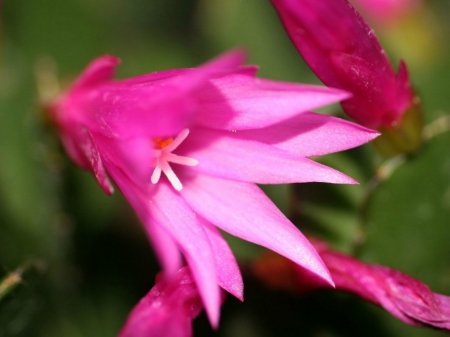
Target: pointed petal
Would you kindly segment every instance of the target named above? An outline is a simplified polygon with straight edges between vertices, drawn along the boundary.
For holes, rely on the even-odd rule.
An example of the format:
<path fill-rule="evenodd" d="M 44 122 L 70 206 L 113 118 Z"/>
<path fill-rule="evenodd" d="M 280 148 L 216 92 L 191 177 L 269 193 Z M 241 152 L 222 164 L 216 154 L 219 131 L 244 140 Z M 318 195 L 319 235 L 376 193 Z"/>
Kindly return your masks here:
<path fill-rule="evenodd" d="M 353 179 L 331 168 L 302 157 L 298 157 L 269 145 L 260 142 L 238 138 L 240 131 L 235 134 L 230 132 L 200 128 L 196 128 L 185 144 L 185 149 L 188 149 L 187 155 L 198 160 L 199 164 L 191 169 L 198 172 L 229 179 L 266 184 L 273 184 L 301 182 L 356 183 Z"/>
<path fill-rule="evenodd" d="M 150 210 L 151 194 L 136 188 L 134 183 L 130 180 L 128 175 L 124 174 L 121 169 L 108 163 L 107 169 L 123 194 L 139 217 L 143 223 L 146 233 L 159 260 L 166 274 L 173 275 L 182 267 L 181 255 L 176 242 L 164 227 L 163 224 L 156 222 L 150 215 Z"/>
<path fill-rule="evenodd" d="M 387 296 L 400 311 L 407 316 L 415 320 L 425 323 L 435 322 L 436 323 L 448 321 L 449 317 L 445 316 L 436 300 L 435 295 L 428 286 L 414 278 L 399 271 L 378 265 L 373 265 L 372 268 L 386 280 Z"/>
<path fill-rule="evenodd" d="M 444 322 L 439 323 L 434 325 L 440 328 L 450 330 L 450 297 L 438 294 L 435 293 L 434 295 L 437 302 L 442 312 L 448 319 Z"/>
<path fill-rule="evenodd" d="M 105 55 L 100 57 L 99 57 L 92 61 L 83 72 L 74 84 L 72 88 L 72 91 L 80 88 L 101 83 L 112 79 L 114 75 L 116 67 L 121 61 L 116 57 L 109 55 Z"/>
<path fill-rule="evenodd" d="M 291 119 L 275 124 L 263 129 L 245 130 L 235 133 L 242 138 L 250 139 L 269 144 L 293 154 L 306 157 L 323 155 L 353 148 L 366 143 L 377 137 L 379 133 L 356 124 L 339 118 L 310 112 L 305 112 Z"/>
<path fill-rule="evenodd" d="M 102 148 L 107 152 L 110 159 L 118 167 L 128 174 L 129 177 L 134 181 L 136 185 L 145 185 L 145 183 L 149 181 L 155 165 L 154 150 L 153 142 L 149 139 L 140 137 L 126 140 L 115 141 L 110 139 L 103 139 Z"/>
<path fill-rule="evenodd" d="M 166 232 L 162 224 L 156 223 L 153 218 L 148 217 L 148 219 L 144 223 L 147 234 L 154 250 L 159 258 L 160 262 L 163 267 L 164 272 L 169 276 L 173 275 L 182 265 L 182 258 L 177 244 L 173 238 Z"/>
<path fill-rule="evenodd" d="M 244 65 L 238 66 L 245 60 L 246 56 L 245 51 L 233 50 L 218 57 L 219 61 L 224 67 L 223 69 L 216 74 L 223 75 L 229 73 L 235 73 L 255 77 L 259 67 L 255 65 Z M 181 68 L 177 69 L 164 70 L 138 76 L 118 81 L 116 84 L 124 85 L 135 84 L 144 84 L 148 82 L 158 81 L 178 76 L 189 76 L 196 68 Z M 211 64 L 207 63 L 210 70 L 211 70 L 219 65 L 218 63 Z"/>
<path fill-rule="evenodd" d="M 409 89 L 401 93 L 397 92 L 396 76 L 386 56 L 373 31 L 351 5 L 345 0 L 271 0 L 276 9 L 292 41 L 305 60 L 317 76 L 328 86 L 345 90 L 353 94 L 352 98 L 345 101 L 342 106 L 347 114 L 365 126 L 375 128 L 382 126 L 391 126 L 393 115 L 401 115 L 404 111 L 396 111 L 399 102 L 405 94 L 412 97 Z M 391 124 L 385 124 L 387 119 Z"/>
<path fill-rule="evenodd" d="M 245 56 L 241 51 L 233 51 L 196 68 L 171 72 L 177 76 L 162 78 L 160 72 L 155 75 L 158 79 L 149 81 L 125 85 L 118 83 L 106 85 L 102 88 L 93 105 L 100 110 L 91 112 L 93 117 L 97 116 L 96 122 L 99 126 L 97 131 L 111 134 L 110 136 L 123 138 L 169 136 L 176 134 L 182 129 L 190 125 L 198 108 L 197 95 L 193 93 L 206 85 L 211 78 L 224 75 L 233 71 L 239 72 L 239 67 Z M 146 77 L 151 80 L 151 74 Z"/>
<path fill-rule="evenodd" d="M 427 285 L 401 272 L 384 266 L 367 264 L 354 258 L 329 249 L 320 253 L 323 260 L 329 269 L 338 289 L 352 292 L 363 298 L 381 306 L 394 316 L 406 323 L 415 326 L 426 325 L 437 328 L 450 329 L 450 312 L 444 303 L 439 300 L 445 297 L 432 292 Z"/>
<path fill-rule="evenodd" d="M 89 95 L 84 95 L 76 102 L 83 113 L 81 117 L 90 128 L 110 138 L 130 139 L 141 137 L 160 137 L 171 136 L 192 123 L 193 117 L 197 104 L 194 96 L 180 89 L 172 79 L 127 86 L 113 85 L 100 86 L 97 90 Z M 185 86 L 191 83 L 188 76 L 178 80 Z"/>
<path fill-rule="evenodd" d="M 410 81 L 409 76 L 408 70 L 405 62 L 402 59 L 400 62 L 396 79 L 396 96 L 397 98 L 395 102 L 397 104 L 393 108 L 391 113 L 387 115 L 386 119 L 386 123 L 393 123 L 393 121 L 398 121 L 401 117 L 403 113 L 411 104 L 412 101 L 414 105 L 414 97 L 415 95 Z"/>
<path fill-rule="evenodd" d="M 197 218 L 195 213 L 178 193 L 165 181 L 160 181 L 157 186 L 155 194 L 150 202 L 151 208 L 151 216 L 155 221 L 163 226 L 178 243 L 190 267 L 197 285 L 209 319 L 213 327 L 217 327 L 220 313 L 220 289 L 218 285 L 214 255 L 209 239 L 202 225 Z"/>
<path fill-rule="evenodd" d="M 214 252 L 214 255 L 219 284 L 224 289 L 242 301 L 243 301 L 243 282 L 239 267 L 232 251 L 218 229 L 200 216 L 198 217 L 201 221 L 211 243 L 211 246 Z"/>
<path fill-rule="evenodd" d="M 155 285 L 150 291 L 133 309 L 129 315 L 125 324 L 117 336 L 121 337 L 192 337 L 192 320 L 202 311 L 202 306 L 196 286 L 188 267 L 184 267 L 171 277 L 159 274 Z"/>
<path fill-rule="evenodd" d="M 293 43 L 316 74 L 325 84 L 339 88 L 356 87 L 363 82 L 355 83 L 347 82 L 347 79 L 339 74 L 340 69 L 334 66 L 330 57 L 337 53 L 348 54 L 368 62 L 372 67 L 370 73 L 362 73 L 358 75 L 355 68 L 355 76 L 361 76 L 362 81 L 372 76 L 381 77 L 385 75 L 393 77 L 394 73 L 374 33 L 352 6 L 345 0 L 271 0 L 279 15 Z"/>
<path fill-rule="evenodd" d="M 181 92 L 191 92 L 193 88 L 204 85 L 206 81 L 216 77 L 220 77 L 231 73 L 254 75 L 258 68 L 254 66 L 240 66 L 246 60 L 246 52 L 243 50 L 236 49 L 225 53 L 195 68 L 186 68 L 166 70 L 143 75 L 120 81 L 115 84 L 127 86 L 131 84 L 144 85 L 153 82 L 162 81 L 167 89 L 172 87 Z"/>
<path fill-rule="evenodd" d="M 199 125 L 219 129 L 232 130 L 251 129 L 265 127 L 296 115 L 302 112 L 334 103 L 349 97 L 347 93 L 337 90 L 316 86 L 299 85 L 253 78 L 239 74 L 233 74 L 212 80 L 210 85 L 204 87 L 201 92 L 201 104 L 195 121 Z"/>
<path fill-rule="evenodd" d="M 108 178 L 103 165 L 102 159 L 98 150 L 97 145 L 88 129 L 83 126 L 79 131 L 75 127 L 71 132 L 71 136 L 75 137 L 63 137 L 64 143 L 67 150 L 76 163 L 82 167 L 89 170 L 93 173 L 95 178 L 102 189 L 107 195 L 111 195 L 114 191 L 113 187 Z"/>
<path fill-rule="evenodd" d="M 286 218 L 256 185 L 219 179 L 203 175 L 197 175 L 189 179 L 185 179 L 185 185 L 182 194 L 192 209 L 216 226 L 233 235 L 268 248 L 292 260 L 304 268 L 317 275 L 328 283 L 333 284 L 329 272 L 314 248 L 295 226 Z"/>

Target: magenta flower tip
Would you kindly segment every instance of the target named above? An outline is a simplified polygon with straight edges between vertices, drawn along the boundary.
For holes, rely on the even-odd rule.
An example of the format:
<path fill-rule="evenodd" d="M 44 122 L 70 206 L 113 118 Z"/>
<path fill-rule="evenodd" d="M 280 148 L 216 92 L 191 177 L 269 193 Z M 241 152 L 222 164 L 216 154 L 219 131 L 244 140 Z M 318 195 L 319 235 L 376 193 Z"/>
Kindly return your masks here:
<path fill-rule="evenodd" d="M 373 31 L 351 5 L 345 0 L 271 0 L 295 46 L 317 76 L 328 86 L 347 90 L 353 94 L 352 98 L 345 100 L 342 104 L 344 111 L 351 117 L 361 124 L 371 128 L 390 127 L 401 119 L 408 107 L 412 105 L 414 96 L 406 74 L 406 67 L 402 62 L 398 78 L 395 74 L 388 60 Z"/>
<path fill-rule="evenodd" d="M 90 63 L 84 72 L 80 76 L 73 86 L 74 89 L 80 87 L 92 85 L 96 84 L 102 81 L 112 80 L 115 72 L 115 68 L 121 63 L 120 59 L 114 56 L 110 55 L 105 55 L 99 57 Z"/>
<path fill-rule="evenodd" d="M 192 321 L 196 318 L 203 308 L 197 288 L 188 267 L 184 267 L 170 278 L 160 274 L 157 278 L 156 284 L 144 298 L 142 298 L 129 315 L 124 326 L 119 333 L 118 337 L 192 337 Z"/>

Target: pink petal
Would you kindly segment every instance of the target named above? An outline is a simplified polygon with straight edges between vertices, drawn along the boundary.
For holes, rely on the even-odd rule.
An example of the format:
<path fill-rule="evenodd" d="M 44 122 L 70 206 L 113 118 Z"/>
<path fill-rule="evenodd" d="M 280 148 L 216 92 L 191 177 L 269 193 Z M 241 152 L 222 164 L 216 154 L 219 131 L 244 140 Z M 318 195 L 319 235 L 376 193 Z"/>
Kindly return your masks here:
<path fill-rule="evenodd" d="M 326 83 L 340 83 L 345 80 L 337 72 L 330 59 L 330 55 L 335 52 L 351 54 L 369 62 L 373 67 L 373 71 L 385 72 L 390 75 L 394 74 L 379 43 L 370 28 L 346 0 L 271 0 L 276 9 L 289 35 L 297 48 L 316 74 Z M 342 84 L 335 87 L 343 87 Z"/>
<path fill-rule="evenodd" d="M 204 87 L 200 93 L 201 103 L 196 119 L 198 125 L 219 129 L 232 130 L 251 129 L 265 127 L 294 116 L 302 112 L 337 102 L 348 97 L 346 92 L 316 86 L 299 85 L 252 78 L 254 77 L 236 74 L 226 76 L 212 80 L 211 85 Z"/>
<path fill-rule="evenodd" d="M 383 69 L 390 69 L 389 74 L 382 75 L 383 71 L 377 72 L 373 72 L 376 66 L 361 56 L 351 54 L 335 52 L 330 57 L 331 62 L 338 71 L 342 83 L 336 83 L 336 87 L 342 86 L 353 93 L 353 98 L 343 102 L 342 107 L 347 114 L 363 125 L 370 127 L 376 128 L 385 120 L 389 122 L 387 125 L 392 124 L 403 112 L 395 109 L 398 99 L 396 90 L 395 75 L 387 59 Z"/>
<path fill-rule="evenodd" d="M 365 299 L 383 307 L 394 316 L 403 321 L 409 324 L 416 325 L 415 322 L 402 312 L 390 299 L 387 293 L 387 284 L 385 279 L 374 271 L 371 266 L 351 257 L 330 250 L 330 251 L 321 252 L 320 254 L 329 270 L 336 285 L 336 289 L 352 292 Z"/>
<path fill-rule="evenodd" d="M 87 129 L 85 130 L 89 137 L 90 141 L 84 149 L 88 158 L 89 158 L 92 167 L 93 173 L 97 181 L 103 190 L 107 195 L 111 195 L 114 190 L 107 176 L 102 163 L 102 160 L 98 151 L 95 143 L 91 135 Z"/>
<path fill-rule="evenodd" d="M 210 241 L 214 254 L 219 285 L 224 289 L 242 301 L 243 301 L 243 282 L 239 267 L 233 253 L 228 245 L 227 241 L 223 237 L 218 229 L 200 216 L 198 217 L 201 221 Z"/>
<path fill-rule="evenodd" d="M 182 68 L 178 69 L 174 69 L 159 71 L 130 78 L 121 80 L 114 83 L 114 85 L 122 85 L 127 86 L 131 84 L 144 84 L 148 82 L 158 81 L 171 78 L 174 78 L 178 76 L 188 76 L 191 74 L 196 72 L 194 68 Z M 233 51 L 218 57 L 225 57 L 224 61 L 230 65 L 224 67 L 223 69 L 216 73 L 212 71 L 213 74 L 221 76 L 228 73 L 239 74 L 255 77 L 259 68 L 255 65 L 243 65 L 239 66 L 245 59 L 245 52 Z M 212 65 L 216 67 L 217 63 Z"/>
<path fill-rule="evenodd" d="M 375 265 L 371 267 L 386 279 L 388 289 L 387 294 L 391 301 L 406 315 L 415 320 L 422 322 L 433 322 L 437 323 L 442 322 L 448 322 L 450 317 L 444 315 L 440 308 L 439 304 L 436 300 L 435 295 L 426 285 L 410 276 L 395 270 L 383 266 Z"/>
<path fill-rule="evenodd" d="M 160 181 L 157 186 L 155 195 L 149 200 L 151 216 L 157 223 L 162 225 L 178 243 L 190 267 L 195 280 L 198 286 L 201 297 L 211 324 L 214 328 L 218 326 L 220 311 L 220 289 L 218 285 L 214 253 L 207 235 L 201 223 L 197 218 L 195 213 L 178 193 L 166 181 Z"/>
<path fill-rule="evenodd" d="M 68 128 L 66 132 L 61 133 L 64 145 L 71 158 L 80 166 L 85 169 L 89 170 L 93 173 L 95 178 L 102 189 L 107 195 L 111 195 L 114 190 L 106 174 L 101 157 L 91 133 L 84 125 L 77 125 L 70 128 Z"/>
<path fill-rule="evenodd" d="M 265 184 L 274 184 L 298 182 L 320 182 L 343 183 L 355 183 L 354 180 L 335 170 L 302 157 L 297 157 L 287 152 L 259 142 L 239 138 L 240 131 L 233 133 L 225 131 L 197 128 L 192 131 L 190 136 L 183 145 L 187 156 L 197 159 L 199 164 L 191 169 L 199 172 L 214 176 L 230 179 Z"/>
<path fill-rule="evenodd" d="M 150 291 L 135 307 L 129 315 L 125 324 L 118 335 L 120 337 L 192 337 L 192 320 L 202 311 L 202 306 L 196 286 L 188 267 L 184 267 L 171 277 L 164 275 L 158 275 L 156 284 Z"/>
<path fill-rule="evenodd" d="M 109 55 L 105 55 L 99 57 L 92 61 L 78 78 L 74 84 L 72 90 L 82 89 L 81 88 L 99 84 L 110 80 L 113 78 L 117 65 L 119 65 L 121 61 L 116 57 Z"/>
<path fill-rule="evenodd" d="M 72 111 L 70 118 L 89 126 L 90 131 L 100 133 L 107 137 L 124 139 L 138 137 L 172 136 L 191 124 L 198 105 L 195 92 L 208 83 L 210 79 L 233 72 L 240 73 L 254 72 L 249 68 L 240 69 L 240 65 L 246 55 L 240 51 L 234 51 L 217 58 L 197 68 L 168 71 L 148 75 L 134 79 L 114 82 L 109 80 L 91 87 L 87 86 L 105 74 L 112 75 L 115 64 L 107 59 L 100 59 L 86 70 L 87 75 L 81 78 L 80 82 L 60 101 L 59 105 L 55 105 L 58 111 Z"/>
<path fill-rule="evenodd" d="M 365 144 L 379 135 L 379 133 L 345 120 L 330 116 L 309 112 L 305 112 L 291 119 L 275 124 L 263 129 L 243 130 L 236 134 L 242 138 L 250 139 L 269 144 L 293 154 L 306 157 L 323 155 L 345 150 Z"/>
<path fill-rule="evenodd" d="M 384 266 L 367 264 L 349 256 L 330 250 L 320 251 L 320 255 L 328 268 L 336 284 L 336 289 L 346 290 L 354 293 L 381 306 L 399 319 L 408 324 L 416 326 L 428 326 L 450 330 L 450 312 L 449 307 L 450 301 L 448 297 L 433 293 L 425 284 L 401 272 Z"/>
<path fill-rule="evenodd" d="M 127 174 L 128 178 L 137 186 L 139 186 L 143 189 L 146 189 L 151 178 L 151 175 L 154 169 L 154 160 L 153 156 L 154 152 L 154 144 L 149 138 L 137 138 L 122 140 L 111 139 L 98 134 L 96 136 L 96 142 L 101 149 L 103 157 L 107 158 L 110 163 Z"/>
<path fill-rule="evenodd" d="M 158 223 L 151 217 L 149 200 L 150 196 L 144 189 L 137 189 L 134 184 L 124 172 L 114 165 L 108 165 L 108 170 L 123 194 L 143 223 L 148 237 L 163 268 L 164 272 L 168 275 L 174 275 L 178 269 L 182 267 L 181 255 L 177 244 L 162 224 Z"/>
<path fill-rule="evenodd" d="M 150 82 L 140 85 L 123 86 L 119 85 L 108 85 L 100 86 L 94 91 L 72 98 L 83 113 L 81 117 L 84 123 L 89 125 L 91 129 L 110 138 L 130 139 L 140 137 L 150 137 L 169 136 L 178 133 L 180 129 L 190 125 L 193 119 L 193 114 L 196 110 L 197 104 L 193 95 L 187 93 L 176 86 L 176 82 L 171 79 L 170 81 L 165 80 Z M 184 79 L 189 82 L 189 77 Z"/>
<path fill-rule="evenodd" d="M 232 51 L 196 68 L 171 72 L 175 76 L 162 78 L 161 73 L 157 73 L 152 77 L 148 75 L 149 82 L 141 82 L 130 88 L 126 86 L 118 87 L 111 91 L 111 96 L 101 103 L 101 107 L 108 111 L 108 122 L 113 125 L 122 138 L 145 136 L 171 136 L 177 133 L 192 122 L 193 114 L 197 112 L 197 99 L 193 92 L 206 85 L 210 79 L 233 72 L 241 73 L 239 68 L 245 57 L 243 51 Z M 164 72 L 165 77 L 169 72 Z"/>
<path fill-rule="evenodd" d="M 253 184 L 223 180 L 203 175 L 197 175 L 190 179 L 186 179 L 182 193 L 189 205 L 199 214 L 216 226 L 233 235 L 268 248 L 292 260 L 299 265 L 317 275 L 328 283 L 333 284 L 328 271 L 316 251 L 296 227 L 286 218 L 257 186 Z"/>
<path fill-rule="evenodd" d="M 434 324 L 434 325 L 439 327 L 440 328 L 450 330 L 450 297 L 438 294 L 433 294 L 435 295 L 435 299 L 437 302 L 443 314 L 444 315 L 449 318 L 445 322 L 439 323 Z"/>
<path fill-rule="evenodd" d="M 408 96 L 411 102 L 413 95 L 409 88 L 400 94 L 397 90 L 398 86 L 395 74 L 374 33 L 361 17 L 346 0 L 271 0 L 294 44 L 308 64 L 318 77 L 328 86 L 345 90 L 353 94 L 353 97 L 345 101 L 343 107 L 346 113 L 363 125 L 374 128 L 379 127 L 387 119 L 392 125 L 392 120 L 405 112 L 397 110 L 399 97 Z"/>

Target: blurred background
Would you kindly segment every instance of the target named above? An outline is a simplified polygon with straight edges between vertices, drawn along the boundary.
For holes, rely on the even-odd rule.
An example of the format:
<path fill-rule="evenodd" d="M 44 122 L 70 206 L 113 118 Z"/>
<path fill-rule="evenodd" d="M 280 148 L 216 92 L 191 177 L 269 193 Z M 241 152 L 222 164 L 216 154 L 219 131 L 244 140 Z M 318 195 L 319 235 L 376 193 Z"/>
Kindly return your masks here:
<path fill-rule="evenodd" d="M 113 54 L 123 59 L 117 77 L 122 78 L 169 68 L 193 67 L 231 48 L 244 47 L 249 53 L 249 62 L 260 65 L 259 76 L 279 80 L 320 84 L 291 44 L 268 0 L 3 0 L 0 11 L 0 280 L 0 336 L 75 337 L 115 336 L 131 309 L 151 288 L 159 268 L 139 222 L 119 192 L 107 198 L 89 174 L 78 169 L 67 159 L 42 109 L 43 103 L 69 84 L 92 59 L 102 54 Z M 434 123 L 429 138 L 419 153 L 403 162 L 385 164 L 370 145 L 318 159 L 361 181 L 359 186 L 335 186 L 320 184 L 263 187 L 280 208 L 305 232 L 328 240 L 332 246 L 369 262 L 387 265 L 405 272 L 429 285 L 433 291 L 450 295 L 450 136 L 444 121 L 450 110 L 450 1 L 425 0 L 419 6 L 401 13 L 387 22 L 364 12 L 395 66 L 401 57 L 409 65 L 412 81 L 422 99 L 426 124 Z M 444 336 L 442 332 L 409 327 L 382 310 L 349 294 L 326 291 L 300 296 L 268 288 L 251 274 L 251 264 L 263 249 L 227 236 L 242 266 L 245 285 L 245 303 L 228 296 L 223 308 L 220 330 L 212 331 L 203 313 L 194 323 L 194 336 L 252 337 L 297 336 Z M 338 105 L 320 112 L 341 115 Z M 22 281 L 12 278 L 20 273 Z"/>

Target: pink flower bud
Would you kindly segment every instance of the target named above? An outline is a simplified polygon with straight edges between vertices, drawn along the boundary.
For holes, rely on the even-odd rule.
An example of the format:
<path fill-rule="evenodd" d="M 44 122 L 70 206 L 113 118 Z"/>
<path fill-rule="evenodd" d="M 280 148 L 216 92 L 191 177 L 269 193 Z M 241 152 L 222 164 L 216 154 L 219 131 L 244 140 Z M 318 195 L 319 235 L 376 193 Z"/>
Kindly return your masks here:
<path fill-rule="evenodd" d="M 385 152 L 389 155 L 393 153 L 415 151 L 421 142 L 422 119 L 418 100 L 411 87 L 405 62 L 400 62 L 398 73 L 395 73 L 373 31 L 351 5 L 345 0 L 271 0 L 286 30 L 297 49 L 314 72 L 327 86 L 342 89 L 352 93 L 352 97 L 341 103 L 343 110 L 351 117 L 362 125 L 382 131 L 389 130 L 394 134 L 394 141 L 387 141 L 393 149 L 388 148 Z"/>

